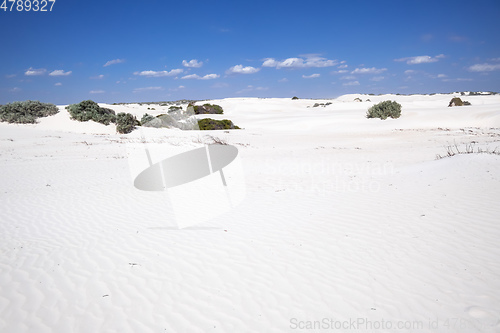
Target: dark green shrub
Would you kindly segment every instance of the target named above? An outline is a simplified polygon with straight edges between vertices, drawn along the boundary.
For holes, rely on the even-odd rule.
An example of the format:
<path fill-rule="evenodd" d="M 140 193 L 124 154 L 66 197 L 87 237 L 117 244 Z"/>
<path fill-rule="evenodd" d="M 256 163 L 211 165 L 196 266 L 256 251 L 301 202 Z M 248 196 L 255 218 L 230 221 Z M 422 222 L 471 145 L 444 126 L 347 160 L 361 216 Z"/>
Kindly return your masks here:
<path fill-rule="evenodd" d="M 207 104 L 201 105 L 203 106 L 191 105 L 190 103 L 190 106 L 193 106 L 195 115 L 196 114 L 223 114 L 223 109 L 219 105 L 211 104 L 205 103 Z"/>
<path fill-rule="evenodd" d="M 296 96 L 292 97 L 292 100 L 296 100 L 300 99 Z"/>
<path fill-rule="evenodd" d="M 141 126 L 142 125 L 154 119 L 155 119 L 155 117 L 151 115 L 150 115 L 147 113 L 145 113 L 141 119 L 140 122 Z"/>
<path fill-rule="evenodd" d="M 36 123 L 38 118 L 53 115 L 59 112 L 58 108 L 53 104 L 47 103 L 43 103 L 36 101 L 27 100 L 21 102 L 17 101 L 1 106 L 0 107 L 0 121 L 12 123 Z"/>
<path fill-rule="evenodd" d="M 221 106 L 214 104 L 209 104 L 207 103 L 203 105 L 205 108 L 210 110 L 211 109 L 215 110 L 215 114 L 223 114 L 223 110 Z"/>
<path fill-rule="evenodd" d="M 390 117 L 394 119 L 399 118 L 401 114 L 401 105 L 394 101 L 383 101 L 369 108 L 366 115 L 367 118 L 375 118 L 386 119 Z"/>
<path fill-rule="evenodd" d="M 219 130 L 236 129 L 240 129 L 240 128 L 232 123 L 232 121 L 225 119 L 221 120 L 217 120 L 210 118 L 206 118 L 204 119 L 198 120 L 198 125 L 200 130 Z"/>
<path fill-rule="evenodd" d="M 121 112 L 123 113 L 118 113 L 116 116 L 116 129 L 118 133 L 125 134 L 132 132 L 135 128 L 137 120 L 136 121 L 136 117 L 129 113 L 125 113 Z"/>
<path fill-rule="evenodd" d="M 110 109 L 106 108 L 99 107 L 99 105 L 91 100 L 87 100 L 81 102 L 77 104 L 72 104 L 66 107 L 72 119 L 83 122 L 86 121 L 93 120 L 93 121 L 107 125 L 116 121 L 116 116 L 114 111 Z"/>
<path fill-rule="evenodd" d="M 173 112 L 177 111 L 182 110 L 182 107 L 178 106 L 170 106 L 168 110 L 168 112 Z"/>

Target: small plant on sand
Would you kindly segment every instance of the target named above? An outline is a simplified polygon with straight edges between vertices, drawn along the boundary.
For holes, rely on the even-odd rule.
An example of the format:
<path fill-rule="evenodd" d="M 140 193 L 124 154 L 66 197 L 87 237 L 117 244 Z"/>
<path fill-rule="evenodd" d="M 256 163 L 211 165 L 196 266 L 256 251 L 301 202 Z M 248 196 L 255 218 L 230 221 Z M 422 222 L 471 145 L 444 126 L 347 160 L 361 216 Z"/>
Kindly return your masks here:
<path fill-rule="evenodd" d="M 145 113 L 141 119 L 140 121 L 141 125 L 142 125 L 154 119 L 155 119 L 155 117 L 151 115 L 150 115 L 147 113 Z"/>
<path fill-rule="evenodd" d="M 214 104 L 209 104 L 207 103 L 202 105 L 203 106 L 189 104 L 188 106 L 192 106 L 194 109 L 194 113 L 197 114 L 223 114 L 223 110 L 221 106 Z"/>
<path fill-rule="evenodd" d="M 493 150 L 487 149 L 489 148 L 484 149 L 480 147 L 479 146 L 476 150 L 474 146 L 476 142 L 470 142 L 472 143 L 465 144 L 465 145 L 464 149 L 460 149 L 456 143 L 452 145 L 448 145 L 446 148 L 446 154 L 444 155 L 437 154 L 436 157 L 437 160 L 447 157 L 451 157 L 456 155 L 465 154 L 487 154 L 500 155 L 500 150 L 498 150 L 498 147 Z"/>
<path fill-rule="evenodd" d="M 227 140 L 216 137 L 210 135 L 206 135 L 204 139 L 198 136 L 199 137 L 195 139 L 192 141 L 196 143 L 207 144 L 211 144 L 228 145 L 228 144 Z"/>
<path fill-rule="evenodd" d="M 116 116 L 116 129 L 118 133 L 122 134 L 126 134 L 132 132 L 135 128 L 135 126 L 137 122 L 136 117 L 129 113 L 125 113 L 121 112 L 123 113 L 118 113 Z"/>
<path fill-rule="evenodd" d="M 460 97 L 454 97 L 456 98 L 452 98 L 448 106 L 448 107 L 457 106 L 463 106 L 464 104 Z"/>
<path fill-rule="evenodd" d="M 116 116 L 114 111 L 110 109 L 101 107 L 95 102 L 91 100 L 87 100 L 81 102 L 77 104 L 72 104 L 66 107 L 66 108 L 70 114 L 72 119 L 79 121 L 85 122 L 90 120 L 107 125 L 116 121 Z"/>
<path fill-rule="evenodd" d="M 401 105 L 394 101 L 383 101 L 369 108 L 366 115 L 367 118 L 379 118 L 384 120 L 390 117 L 394 119 L 401 117 Z"/>
<path fill-rule="evenodd" d="M 206 118 L 198 121 L 198 125 L 200 130 L 217 130 L 236 129 L 240 129 L 240 128 L 232 123 L 232 121 L 226 119 L 220 120 L 215 120 L 211 118 Z"/>
<path fill-rule="evenodd" d="M 27 100 L 20 102 L 19 101 L 0 106 L 0 121 L 4 122 L 15 123 L 36 123 L 38 118 L 45 117 L 56 114 L 59 112 L 58 108 L 53 104 L 47 103 L 43 103 L 36 101 Z"/>

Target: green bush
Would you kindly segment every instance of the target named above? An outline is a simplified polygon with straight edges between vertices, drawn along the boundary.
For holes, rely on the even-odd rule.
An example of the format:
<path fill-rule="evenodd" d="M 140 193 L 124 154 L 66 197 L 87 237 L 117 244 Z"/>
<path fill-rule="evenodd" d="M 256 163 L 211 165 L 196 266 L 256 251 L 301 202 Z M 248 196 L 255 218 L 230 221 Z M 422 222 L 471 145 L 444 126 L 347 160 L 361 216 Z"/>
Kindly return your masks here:
<path fill-rule="evenodd" d="M 116 116 L 114 111 L 110 109 L 106 108 L 99 107 L 99 105 L 91 100 L 87 100 L 81 102 L 77 104 L 72 104 L 66 107 L 72 119 L 83 122 L 91 120 L 102 124 L 107 125 L 116 121 Z"/>
<path fill-rule="evenodd" d="M 383 101 L 369 108 L 366 115 L 367 118 L 375 118 L 386 119 L 390 117 L 394 119 L 399 118 L 401 114 L 401 105 L 394 101 Z"/>
<path fill-rule="evenodd" d="M 193 106 L 195 115 L 196 114 L 223 114 L 223 109 L 219 105 L 211 104 L 205 103 L 207 104 L 201 105 L 203 106 L 191 105 L 191 104 L 187 106 Z"/>
<path fill-rule="evenodd" d="M 182 107 L 178 106 L 170 106 L 168 110 L 168 112 L 173 112 L 177 111 L 182 110 Z"/>
<path fill-rule="evenodd" d="M 155 117 L 151 115 L 150 115 L 147 113 L 145 113 L 141 119 L 140 122 L 141 126 L 142 125 L 154 119 L 155 119 Z"/>
<path fill-rule="evenodd" d="M 118 113 L 116 116 L 116 129 L 118 133 L 125 134 L 132 132 L 135 128 L 135 126 L 137 123 L 136 117 L 129 113 L 125 113 L 121 112 L 123 113 Z"/>
<path fill-rule="evenodd" d="M 296 96 L 292 97 L 292 100 L 296 100 L 300 99 Z"/>
<path fill-rule="evenodd" d="M 18 101 L 7 104 L 0 107 L 0 121 L 4 122 L 15 123 L 36 123 L 38 118 L 53 115 L 59 112 L 58 108 L 53 104 L 47 103 L 43 103 L 36 101 L 27 100 L 22 102 Z"/>
<path fill-rule="evenodd" d="M 198 120 L 198 125 L 200 130 L 217 130 L 236 129 L 240 129 L 239 127 L 234 125 L 230 120 L 225 119 L 221 120 L 217 120 L 210 118 L 206 118 L 204 119 Z"/>

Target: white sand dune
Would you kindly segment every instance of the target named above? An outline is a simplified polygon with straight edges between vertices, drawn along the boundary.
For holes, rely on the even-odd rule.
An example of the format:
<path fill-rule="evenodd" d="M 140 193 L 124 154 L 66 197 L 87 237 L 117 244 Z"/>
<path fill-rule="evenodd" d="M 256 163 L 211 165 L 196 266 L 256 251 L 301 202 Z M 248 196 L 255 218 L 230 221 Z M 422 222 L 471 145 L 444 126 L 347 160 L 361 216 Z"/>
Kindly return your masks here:
<path fill-rule="evenodd" d="M 247 194 L 239 205 L 201 223 L 178 229 L 171 193 L 140 191 L 134 188 L 128 146 L 138 134 L 118 135 L 113 126 L 73 122 L 61 105 L 61 112 L 34 125 L 0 124 L 0 332 L 291 332 L 295 331 L 458 332 L 500 332 L 500 205 L 500 156 L 492 154 L 467 154 L 436 160 L 436 154 L 446 155 L 446 146 L 455 144 L 462 150 L 473 141 L 476 149 L 500 149 L 500 96 L 465 96 L 472 106 L 447 108 L 451 95 L 415 96 L 382 96 L 348 95 L 332 100 L 302 100 L 241 98 L 210 101 L 223 107 L 226 114 L 211 117 L 231 120 L 245 130 L 208 132 L 239 148 Z M 141 130 L 147 144 L 161 145 L 170 155 L 202 146 L 207 133 L 145 128 Z M 403 104 L 402 118 L 383 120 L 364 118 L 368 106 L 388 98 Z M 137 104 L 107 107 L 137 115 L 164 113 L 162 106 L 153 111 Z M 195 195 L 185 208 L 200 211 L 200 197 Z M 313 108 L 314 103 L 328 103 L 332 105 Z M 372 102 L 352 102 L 357 97 Z"/>

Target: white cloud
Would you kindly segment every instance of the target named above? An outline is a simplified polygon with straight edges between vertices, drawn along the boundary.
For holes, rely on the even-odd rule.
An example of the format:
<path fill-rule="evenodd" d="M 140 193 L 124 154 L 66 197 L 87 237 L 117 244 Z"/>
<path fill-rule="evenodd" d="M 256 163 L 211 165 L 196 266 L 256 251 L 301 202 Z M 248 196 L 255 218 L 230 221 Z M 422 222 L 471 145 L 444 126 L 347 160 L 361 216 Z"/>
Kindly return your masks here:
<path fill-rule="evenodd" d="M 71 74 L 72 72 L 73 71 L 64 72 L 64 70 L 55 70 L 50 73 L 49 72 L 49 76 L 67 76 Z"/>
<path fill-rule="evenodd" d="M 338 60 L 331 60 L 321 57 L 317 55 L 305 55 L 305 58 L 288 58 L 282 61 L 278 61 L 273 58 L 265 58 L 262 67 L 274 67 L 278 69 L 283 68 L 317 68 L 330 67 L 334 66 L 338 64 Z"/>
<path fill-rule="evenodd" d="M 115 60 L 111 60 L 107 62 L 102 66 L 105 67 L 116 64 L 123 63 L 126 61 L 123 59 L 113 59 Z"/>
<path fill-rule="evenodd" d="M 338 66 L 339 69 L 343 69 L 348 68 L 348 65 L 346 64 L 345 64 Z"/>
<path fill-rule="evenodd" d="M 349 75 L 348 76 L 344 76 L 339 79 L 343 80 L 355 80 L 356 78 L 355 76 Z"/>
<path fill-rule="evenodd" d="M 192 75 L 187 75 L 181 78 L 182 79 L 192 79 L 205 80 L 216 79 L 220 77 L 220 75 L 216 74 L 208 74 L 202 77 L 196 74 L 190 74 Z"/>
<path fill-rule="evenodd" d="M 62 83 L 58 82 L 58 83 L 53 84 L 56 86 L 62 86 Z"/>
<path fill-rule="evenodd" d="M 377 82 L 384 80 L 384 77 L 382 76 L 376 76 L 378 77 L 374 77 L 369 80 Z"/>
<path fill-rule="evenodd" d="M 251 85 L 248 85 L 247 88 L 245 88 L 241 90 L 236 92 L 236 94 L 241 94 L 246 92 L 257 91 L 264 91 L 269 89 L 266 87 L 255 87 Z"/>
<path fill-rule="evenodd" d="M 416 64 L 427 63 L 431 63 L 436 62 L 445 57 L 445 54 L 441 54 L 434 57 L 428 56 L 427 55 L 421 56 L 407 57 L 393 60 L 395 61 L 402 62 L 406 62 L 406 63 L 411 65 Z"/>
<path fill-rule="evenodd" d="M 361 84 L 357 81 L 352 81 L 350 82 L 345 83 L 342 85 L 347 86 L 357 86 Z"/>
<path fill-rule="evenodd" d="M 487 72 L 491 71 L 500 70 L 500 64 L 494 64 L 485 63 L 481 64 L 476 64 L 469 67 L 468 70 L 472 72 Z"/>
<path fill-rule="evenodd" d="M 42 68 L 43 69 L 34 69 L 30 67 L 24 74 L 27 76 L 32 76 L 43 75 L 45 74 L 47 70 Z"/>
<path fill-rule="evenodd" d="M 185 86 L 181 85 L 180 85 L 176 88 L 170 88 L 167 90 L 171 91 L 176 92 L 182 89 L 185 89 Z M 161 89 L 146 89 L 149 90 L 163 90 Z"/>
<path fill-rule="evenodd" d="M 437 78 L 445 78 L 448 76 L 444 74 L 439 74 L 438 73 Z"/>
<path fill-rule="evenodd" d="M 230 86 L 226 83 L 222 82 L 219 82 L 214 84 L 210 87 L 215 88 L 223 88 L 228 87 Z"/>
<path fill-rule="evenodd" d="M 182 61 L 183 66 L 190 68 L 198 68 L 202 67 L 203 63 L 203 62 L 197 60 L 197 59 L 193 59 L 189 61 L 185 60 Z"/>
<path fill-rule="evenodd" d="M 16 74 L 8 74 L 10 75 L 5 75 L 6 78 L 11 78 L 16 77 Z"/>
<path fill-rule="evenodd" d="M 15 88 L 8 89 L 10 90 L 8 91 L 13 93 L 21 91 L 22 89 L 18 87 L 13 87 Z"/>
<path fill-rule="evenodd" d="M 244 67 L 242 66 L 244 65 L 237 65 L 232 67 L 225 72 L 228 74 L 252 74 L 257 72 L 261 69 L 259 68 L 255 68 L 250 66 Z"/>
<path fill-rule="evenodd" d="M 92 90 L 88 93 L 93 94 L 101 94 L 106 92 L 103 90 Z"/>
<path fill-rule="evenodd" d="M 350 73 L 353 74 L 379 74 L 387 70 L 387 68 L 384 68 L 378 69 L 374 67 L 370 68 L 357 68 Z"/>
<path fill-rule="evenodd" d="M 154 86 L 156 87 L 151 87 L 137 88 L 133 90 L 133 93 L 135 93 L 147 91 L 154 91 L 163 90 L 163 88 L 158 86 Z"/>
<path fill-rule="evenodd" d="M 286 78 L 281 78 L 283 79 L 278 80 L 278 82 L 286 82 L 290 81 Z"/>
<path fill-rule="evenodd" d="M 302 77 L 308 79 L 312 78 L 316 78 L 320 77 L 320 74 L 313 74 L 306 76 L 307 75 L 302 75 Z"/>
<path fill-rule="evenodd" d="M 89 78 L 91 79 L 103 79 L 105 76 L 102 74 L 92 77 Z"/>
<path fill-rule="evenodd" d="M 415 74 L 417 72 L 414 70 L 406 70 L 404 73 L 404 74 L 409 75 Z"/>
<path fill-rule="evenodd" d="M 199 75 L 195 74 L 190 74 L 192 75 L 187 75 L 182 77 L 181 79 L 200 79 L 201 77 Z"/>
<path fill-rule="evenodd" d="M 342 69 L 343 70 L 333 71 L 332 70 L 331 74 L 344 74 L 349 72 L 348 70 Z"/>
<path fill-rule="evenodd" d="M 453 79 L 444 79 L 441 81 L 446 82 L 464 82 L 473 81 L 473 79 L 467 78 L 457 78 Z"/>
<path fill-rule="evenodd" d="M 161 77 L 174 76 L 183 72 L 183 69 L 173 69 L 170 71 L 156 71 L 146 70 L 148 71 L 135 72 L 133 73 L 134 75 L 150 77 Z"/>
<path fill-rule="evenodd" d="M 275 59 L 271 58 L 268 58 L 264 59 L 264 61 L 262 65 L 262 67 L 275 67 L 279 64 L 278 63 Z"/>

